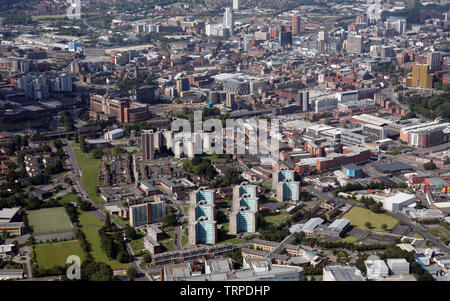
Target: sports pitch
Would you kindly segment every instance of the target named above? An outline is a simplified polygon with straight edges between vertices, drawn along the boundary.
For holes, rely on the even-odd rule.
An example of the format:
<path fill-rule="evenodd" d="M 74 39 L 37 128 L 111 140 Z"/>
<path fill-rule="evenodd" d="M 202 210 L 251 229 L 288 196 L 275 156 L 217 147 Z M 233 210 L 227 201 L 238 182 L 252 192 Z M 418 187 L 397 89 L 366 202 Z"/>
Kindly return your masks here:
<path fill-rule="evenodd" d="M 62 207 L 57 207 L 55 208 L 48 208 L 37 210 L 33 210 L 27 211 L 29 226 L 33 228 L 33 235 L 43 235 L 47 234 L 69 232 L 73 230 L 72 224 L 64 208 Z"/>

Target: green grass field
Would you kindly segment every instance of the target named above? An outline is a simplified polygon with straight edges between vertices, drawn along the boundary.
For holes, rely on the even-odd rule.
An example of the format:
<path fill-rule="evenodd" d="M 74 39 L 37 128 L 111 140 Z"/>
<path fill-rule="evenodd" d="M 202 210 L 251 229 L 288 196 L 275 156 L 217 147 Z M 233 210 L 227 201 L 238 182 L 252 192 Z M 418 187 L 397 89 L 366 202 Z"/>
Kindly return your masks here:
<path fill-rule="evenodd" d="M 213 155 L 208 155 L 201 157 L 204 159 L 208 159 L 213 163 L 226 163 L 227 161 L 227 159 L 225 158 L 221 158 L 216 154 L 211 154 Z"/>
<path fill-rule="evenodd" d="M 352 236 L 348 236 L 346 237 L 338 240 L 338 242 L 354 243 L 360 239 L 360 238 Z"/>
<path fill-rule="evenodd" d="M 284 214 L 275 214 L 267 212 L 263 211 L 265 212 L 261 212 L 261 216 L 263 216 L 265 221 L 270 224 L 277 225 L 278 225 L 284 222 L 288 219 L 288 215 Z"/>
<path fill-rule="evenodd" d="M 188 244 L 188 236 L 184 234 L 182 236 L 182 245 L 183 247 Z"/>
<path fill-rule="evenodd" d="M 57 207 L 53 208 L 48 208 L 37 210 L 33 210 L 27 211 L 28 218 L 29 224 L 33 229 L 33 235 L 42 235 L 46 234 L 68 232 L 73 229 L 72 224 L 64 208 L 62 207 Z"/>
<path fill-rule="evenodd" d="M 349 219 L 351 224 L 365 230 L 370 230 L 385 231 L 381 227 L 382 224 L 386 224 L 388 229 L 392 229 L 399 221 L 396 219 L 385 214 L 376 214 L 368 209 L 362 208 L 355 205 L 350 211 L 346 213 L 343 217 Z M 371 223 L 372 229 L 368 229 L 365 225 L 366 221 L 367 222 Z"/>
<path fill-rule="evenodd" d="M 140 238 L 130 241 L 131 248 L 132 246 L 133 251 L 137 257 L 142 256 L 145 254 L 144 247 L 144 238 L 146 235 L 145 233 L 136 231 L 139 237 Z"/>
<path fill-rule="evenodd" d="M 98 179 L 99 170 L 98 166 L 101 159 L 94 159 L 91 154 L 87 154 L 82 152 L 78 145 L 73 145 L 76 156 L 78 164 L 83 173 L 82 180 L 87 192 L 91 198 L 96 204 L 100 204 L 104 203 L 104 202 L 97 193 Z"/>
<path fill-rule="evenodd" d="M 61 204 L 65 204 L 73 202 L 77 202 L 77 197 L 79 197 L 75 194 L 71 194 L 73 193 L 69 194 L 63 197 L 58 202 Z"/>
<path fill-rule="evenodd" d="M 47 269 L 51 268 L 56 265 L 65 266 L 66 262 L 68 256 L 72 255 L 76 255 L 80 257 L 81 261 L 85 260 L 85 255 L 82 249 L 78 240 L 74 240 L 72 241 L 67 241 L 52 243 L 40 244 L 35 246 L 36 259 L 38 266 Z"/>
<path fill-rule="evenodd" d="M 123 264 L 115 260 L 110 260 L 107 256 L 105 251 L 101 247 L 100 237 L 98 231 L 104 224 L 91 212 L 81 212 L 79 219 L 82 226 L 82 229 L 86 236 L 87 241 L 91 244 L 91 253 L 95 260 L 109 264 L 113 269 L 124 268 L 128 268 L 131 264 Z"/>

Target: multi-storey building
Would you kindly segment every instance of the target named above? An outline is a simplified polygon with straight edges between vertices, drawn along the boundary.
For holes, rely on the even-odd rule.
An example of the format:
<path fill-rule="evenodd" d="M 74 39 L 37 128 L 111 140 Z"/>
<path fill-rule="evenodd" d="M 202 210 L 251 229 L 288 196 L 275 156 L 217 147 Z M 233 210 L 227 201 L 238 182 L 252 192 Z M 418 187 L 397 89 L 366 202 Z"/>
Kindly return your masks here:
<path fill-rule="evenodd" d="M 301 17 L 298 15 L 293 15 L 292 18 L 292 34 L 293 36 L 297 36 L 301 31 Z"/>
<path fill-rule="evenodd" d="M 154 141 L 154 135 L 153 130 L 143 130 L 141 133 L 141 140 L 142 156 L 143 160 L 154 160 L 154 152 L 155 148 Z"/>
<path fill-rule="evenodd" d="M 230 35 L 233 35 L 234 33 L 234 12 L 232 8 L 227 7 L 225 10 L 223 21 L 223 26 L 228 30 Z"/>
<path fill-rule="evenodd" d="M 440 52 L 428 52 L 427 55 L 426 60 L 426 64 L 430 66 L 430 70 L 431 72 L 438 71 L 441 69 L 441 57 Z"/>
<path fill-rule="evenodd" d="M 251 185 L 247 183 L 242 183 L 242 184 L 234 186 L 233 189 L 233 199 L 237 199 L 243 196 L 244 195 L 254 198 L 256 197 L 257 190 L 257 186 L 255 185 Z"/>
<path fill-rule="evenodd" d="M 130 226 L 135 227 L 140 226 L 152 223 L 161 222 L 163 219 L 165 213 L 165 209 L 164 202 L 149 202 L 147 203 L 130 206 L 129 210 L 130 220 Z"/>
<path fill-rule="evenodd" d="M 295 179 L 295 171 L 293 170 L 282 169 L 278 171 L 275 171 L 272 176 L 272 188 L 274 189 L 276 188 L 278 183 L 284 181 L 289 180 L 294 181 Z"/>
<path fill-rule="evenodd" d="M 363 38 L 360 36 L 349 36 L 347 39 L 347 52 L 357 54 L 361 54 L 363 51 Z"/>
<path fill-rule="evenodd" d="M 120 98 L 117 99 L 108 93 L 104 95 L 91 94 L 90 99 L 90 107 L 89 116 L 94 119 L 99 120 L 116 120 L 121 123 L 130 123 L 142 121 L 149 119 L 150 114 L 148 109 L 148 105 L 137 102 L 132 102 L 128 99 Z"/>
<path fill-rule="evenodd" d="M 276 186 L 276 197 L 278 202 L 291 201 L 291 200 L 295 201 L 299 201 L 300 199 L 300 182 L 291 180 L 284 180 L 286 181 L 279 182 Z"/>
<path fill-rule="evenodd" d="M 431 89 L 433 86 L 433 75 L 429 73 L 429 65 L 423 64 L 414 64 L 412 70 L 412 77 L 408 77 L 406 78 L 406 82 L 407 86 L 412 87 L 427 88 Z"/>
<path fill-rule="evenodd" d="M 217 240 L 217 225 L 215 219 L 215 190 L 209 189 L 200 189 L 190 193 L 189 222 L 189 244 L 193 245 L 202 244 L 215 244 Z"/>
<path fill-rule="evenodd" d="M 402 128 L 400 134 L 400 140 L 404 141 L 413 146 L 426 148 L 442 144 L 450 141 L 450 123 L 445 123 L 427 122 L 429 123 L 418 124 Z"/>

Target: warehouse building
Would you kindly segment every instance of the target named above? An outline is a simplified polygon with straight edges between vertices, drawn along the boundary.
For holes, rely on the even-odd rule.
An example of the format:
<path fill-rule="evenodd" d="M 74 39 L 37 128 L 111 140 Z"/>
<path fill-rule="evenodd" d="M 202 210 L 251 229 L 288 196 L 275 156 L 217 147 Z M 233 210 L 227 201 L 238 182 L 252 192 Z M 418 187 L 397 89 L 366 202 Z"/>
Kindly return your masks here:
<path fill-rule="evenodd" d="M 335 265 L 331 266 L 327 266 L 323 268 L 323 281 L 366 281 L 362 274 L 360 270 L 355 266 L 339 265 Z"/>
<path fill-rule="evenodd" d="M 395 212 L 399 211 L 403 208 L 416 202 L 416 196 L 411 194 L 400 192 L 396 194 L 383 200 L 383 208 L 387 210 Z"/>
<path fill-rule="evenodd" d="M 366 265 L 367 275 L 367 279 L 371 280 L 383 278 L 389 276 L 389 269 L 385 262 L 382 260 L 377 259 L 375 260 L 368 260 L 364 261 L 365 267 Z"/>
<path fill-rule="evenodd" d="M 387 259 L 387 264 L 390 270 L 392 275 L 409 275 L 409 270 L 410 264 L 403 258 L 399 258 L 401 259 Z"/>

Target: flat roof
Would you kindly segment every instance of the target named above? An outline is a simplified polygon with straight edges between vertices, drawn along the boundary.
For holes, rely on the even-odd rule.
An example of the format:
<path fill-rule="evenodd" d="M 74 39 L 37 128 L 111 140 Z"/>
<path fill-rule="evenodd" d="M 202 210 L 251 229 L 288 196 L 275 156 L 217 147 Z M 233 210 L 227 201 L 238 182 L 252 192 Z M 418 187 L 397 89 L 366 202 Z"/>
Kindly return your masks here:
<path fill-rule="evenodd" d="M 22 207 L 16 207 L 12 208 L 4 208 L 1 210 L 0 211 L 0 219 L 6 219 L 10 220 L 18 213 L 21 208 Z"/>
<path fill-rule="evenodd" d="M 412 167 L 402 162 L 401 162 L 397 161 L 399 162 L 385 163 L 381 163 L 375 164 L 375 168 L 380 171 L 384 173 L 389 173 L 407 170 L 411 170 L 413 168 Z"/>
<path fill-rule="evenodd" d="M 359 115 L 352 115 L 351 118 L 356 120 L 368 123 L 373 124 L 380 126 L 388 124 L 392 124 L 392 122 L 390 120 L 378 117 L 373 115 L 366 114 L 363 114 Z"/>

